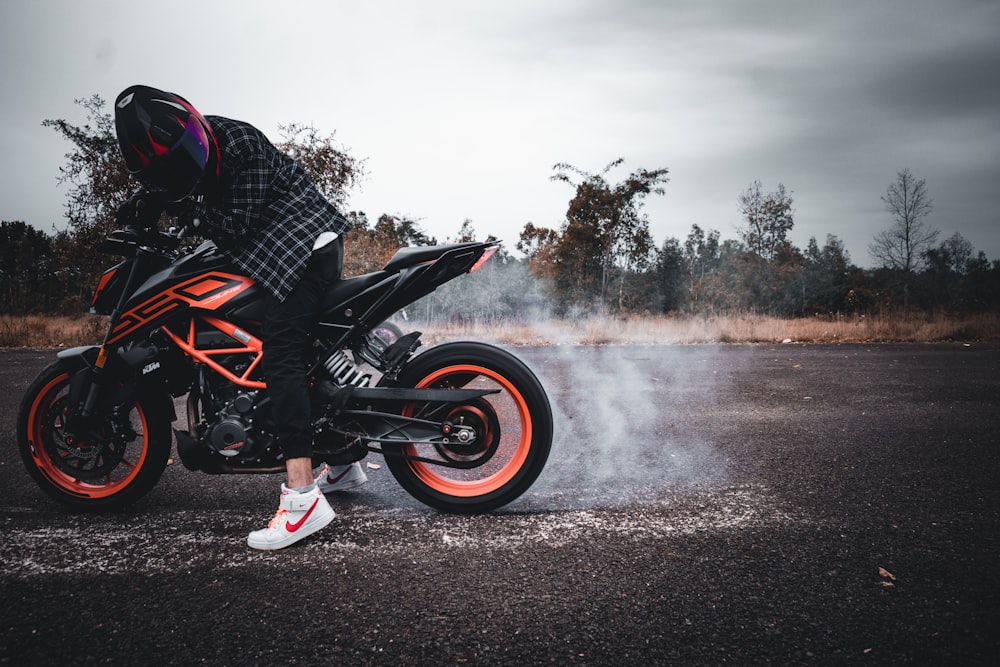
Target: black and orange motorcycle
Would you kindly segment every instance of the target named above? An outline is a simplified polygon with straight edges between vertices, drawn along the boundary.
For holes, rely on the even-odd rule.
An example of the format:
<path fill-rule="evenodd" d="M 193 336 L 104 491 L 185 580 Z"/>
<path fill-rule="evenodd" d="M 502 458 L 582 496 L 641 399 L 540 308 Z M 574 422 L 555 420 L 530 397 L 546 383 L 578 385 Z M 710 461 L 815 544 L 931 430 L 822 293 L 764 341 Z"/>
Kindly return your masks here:
<path fill-rule="evenodd" d="M 275 437 L 266 380 L 261 371 L 262 287 L 237 272 L 211 241 L 182 252 L 180 242 L 189 229 L 167 232 L 129 229 L 113 233 L 100 249 L 127 258 L 102 274 L 90 312 L 111 316 L 102 345 L 66 349 L 33 381 L 20 406 L 17 429 L 20 454 L 33 479 L 50 497 L 78 511 L 110 511 L 138 500 L 158 482 L 171 456 L 172 441 L 185 468 L 212 474 L 255 474 L 285 471 Z M 381 270 L 339 281 L 324 296 L 306 373 L 310 383 L 316 463 L 344 464 L 377 452 L 403 488 L 420 501 L 443 512 L 486 513 L 517 499 L 537 479 L 549 455 L 553 429 L 552 413 L 544 389 L 530 369 L 509 351 L 480 342 L 448 342 L 419 350 L 421 332 L 402 333 L 385 324 L 393 314 L 451 280 L 478 269 L 497 250 L 497 244 L 476 242 L 400 249 Z M 186 406 L 186 428 L 172 429 L 179 407 Z"/>

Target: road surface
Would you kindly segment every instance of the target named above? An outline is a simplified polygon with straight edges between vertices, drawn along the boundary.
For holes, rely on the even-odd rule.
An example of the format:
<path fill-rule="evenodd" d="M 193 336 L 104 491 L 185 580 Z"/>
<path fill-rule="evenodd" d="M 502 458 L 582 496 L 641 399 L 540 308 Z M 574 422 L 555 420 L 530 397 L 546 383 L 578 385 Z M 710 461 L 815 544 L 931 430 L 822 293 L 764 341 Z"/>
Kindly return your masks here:
<path fill-rule="evenodd" d="M 158 487 L 124 514 L 81 516 L 62 511 L 33 486 L 20 461 L 14 436 L 17 405 L 30 380 L 53 356 L 52 351 L 0 350 L 0 601 L 0 664 L 369 664 L 373 665 L 528 664 L 993 664 L 1000 653 L 1000 346 L 941 343 L 932 345 L 564 346 L 512 349 L 537 372 L 552 397 L 557 433 L 548 467 L 521 500 L 489 516 L 458 517 L 436 513 L 406 496 L 384 467 L 368 469 L 370 482 L 357 491 L 330 496 L 338 517 L 326 530 L 287 550 L 268 554 L 247 549 L 244 537 L 273 514 L 279 477 L 212 477 L 170 465 Z"/>

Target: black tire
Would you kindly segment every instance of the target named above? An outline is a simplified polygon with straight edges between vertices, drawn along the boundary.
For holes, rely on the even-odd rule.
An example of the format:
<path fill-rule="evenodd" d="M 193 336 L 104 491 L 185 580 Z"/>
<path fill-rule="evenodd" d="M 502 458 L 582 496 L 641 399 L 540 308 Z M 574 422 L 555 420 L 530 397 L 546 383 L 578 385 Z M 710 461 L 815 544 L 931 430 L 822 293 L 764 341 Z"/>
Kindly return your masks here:
<path fill-rule="evenodd" d="M 167 464 L 171 448 L 170 420 L 162 399 L 139 397 L 120 408 L 104 426 L 107 437 L 70 446 L 62 439 L 62 429 L 68 396 L 70 373 L 62 362 L 57 361 L 43 370 L 30 386 L 21 403 L 17 427 L 18 447 L 23 461 L 31 477 L 48 496 L 75 511 L 102 512 L 118 510 L 138 500 L 158 482 Z"/>
<path fill-rule="evenodd" d="M 433 387 L 501 390 L 465 404 L 451 404 L 446 407 L 410 404 L 401 411 L 403 415 L 473 425 L 478 436 L 472 444 L 451 446 L 415 444 L 396 447 L 395 451 L 412 456 L 457 463 L 458 468 L 386 454 L 386 462 L 390 471 L 403 488 L 415 498 L 440 511 L 464 514 L 489 512 L 509 503 L 524 493 L 539 476 L 547 460 L 551 446 L 553 423 L 550 404 L 542 386 L 533 373 L 517 358 L 504 350 L 482 343 L 460 342 L 436 346 L 417 356 L 404 368 L 395 384 L 406 387 Z"/>

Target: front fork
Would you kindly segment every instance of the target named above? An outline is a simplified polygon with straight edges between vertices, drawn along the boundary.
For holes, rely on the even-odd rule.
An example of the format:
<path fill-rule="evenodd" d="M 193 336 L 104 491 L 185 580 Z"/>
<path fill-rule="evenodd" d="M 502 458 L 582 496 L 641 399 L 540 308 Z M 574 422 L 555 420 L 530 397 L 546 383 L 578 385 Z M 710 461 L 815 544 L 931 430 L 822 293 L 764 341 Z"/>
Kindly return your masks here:
<path fill-rule="evenodd" d="M 110 375 L 107 370 L 109 339 L 119 323 L 124 306 L 132 292 L 140 264 L 147 253 L 142 247 L 138 247 L 125 284 L 118 301 L 110 316 L 108 326 L 101 344 L 98 348 L 96 359 L 91 367 L 76 374 L 71 382 L 70 391 L 70 401 L 64 429 L 64 437 L 67 444 L 72 446 L 78 438 L 82 437 L 92 429 L 92 419 L 102 397 Z"/>
<path fill-rule="evenodd" d="M 63 433 L 64 439 L 67 445 L 74 446 L 78 440 L 86 440 L 97 425 L 95 419 L 102 396 L 107 373 L 103 369 L 103 365 L 99 371 L 97 365 L 79 370 L 71 377 L 69 392 L 69 401 L 65 418 Z M 99 356 L 103 350 L 103 346 L 99 351 Z"/>

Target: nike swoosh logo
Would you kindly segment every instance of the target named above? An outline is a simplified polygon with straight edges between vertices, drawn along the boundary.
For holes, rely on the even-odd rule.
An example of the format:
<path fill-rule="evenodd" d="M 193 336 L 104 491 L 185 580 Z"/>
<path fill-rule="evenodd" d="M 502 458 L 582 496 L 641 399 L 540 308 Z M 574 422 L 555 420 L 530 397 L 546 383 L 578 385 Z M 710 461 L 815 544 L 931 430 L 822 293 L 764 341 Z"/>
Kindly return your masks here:
<path fill-rule="evenodd" d="M 348 467 L 335 478 L 333 478 L 328 474 L 326 480 L 328 484 L 333 484 L 342 479 L 347 473 L 351 471 L 351 467 Z"/>
<path fill-rule="evenodd" d="M 318 498 L 314 500 L 312 505 L 303 517 L 297 522 L 292 522 L 290 521 L 286 522 L 286 530 L 290 533 L 296 532 L 307 520 L 319 502 Z"/>

